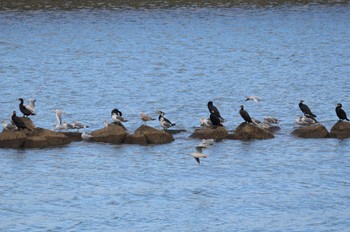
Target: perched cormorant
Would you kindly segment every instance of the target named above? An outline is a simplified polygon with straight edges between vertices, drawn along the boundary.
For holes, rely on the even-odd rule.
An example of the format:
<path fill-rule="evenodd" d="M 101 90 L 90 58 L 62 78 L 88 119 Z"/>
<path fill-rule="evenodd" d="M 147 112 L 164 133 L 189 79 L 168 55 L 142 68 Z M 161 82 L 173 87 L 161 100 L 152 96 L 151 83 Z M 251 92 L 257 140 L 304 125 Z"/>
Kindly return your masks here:
<path fill-rule="evenodd" d="M 159 114 L 158 120 L 159 120 L 161 126 L 166 130 L 171 127 L 176 125 L 175 123 L 171 123 L 168 119 L 164 117 L 165 113 L 161 111 L 156 112 Z"/>
<path fill-rule="evenodd" d="M 211 121 L 213 126 L 222 126 L 221 122 L 221 118 L 218 117 L 215 113 L 211 113 L 210 116 L 210 121 Z"/>
<path fill-rule="evenodd" d="M 23 116 L 37 115 L 35 113 L 28 109 L 26 107 L 24 104 L 24 100 L 21 98 L 16 99 L 20 101 L 19 108 L 20 110 L 23 114 Z"/>
<path fill-rule="evenodd" d="M 11 118 L 12 121 L 18 129 L 19 130 L 23 129 L 27 129 L 31 131 L 31 129 L 27 128 L 27 127 L 23 121 L 20 117 L 16 116 L 16 111 L 13 111 L 13 114 Z"/>
<path fill-rule="evenodd" d="M 346 113 L 342 108 L 342 104 L 340 103 L 339 102 L 336 106 L 335 110 L 338 117 L 339 117 L 339 121 L 341 121 L 345 120 L 349 121 L 349 119 L 347 117 Z"/>
<path fill-rule="evenodd" d="M 220 114 L 220 113 L 216 107 L 214 106 L 212 101 L 209 101 L 207 104 L 209 112 L 212 114 L 214 114 L 219 118 L 220 118 L 221 121 L 224 122 L 224 120 Z"/>
<path fill-rule="evenodd" d="M 244 110 L 244 106 L 242 105 L 239 107 L 241 108 L 239 112 L 241 116 L 244 120 L 246 123 L 252 123 L 254 124 L 250 116 L 246 110 Z"/>
<path fill-rule="evenodd" d="M 309 107 L 305 104 L 304 105 L 304 100 L 300 100 L 299 106 L 300 110 L 304 113 L 305 116 L 317 117 L 316 115 L 312 113 Z"/>

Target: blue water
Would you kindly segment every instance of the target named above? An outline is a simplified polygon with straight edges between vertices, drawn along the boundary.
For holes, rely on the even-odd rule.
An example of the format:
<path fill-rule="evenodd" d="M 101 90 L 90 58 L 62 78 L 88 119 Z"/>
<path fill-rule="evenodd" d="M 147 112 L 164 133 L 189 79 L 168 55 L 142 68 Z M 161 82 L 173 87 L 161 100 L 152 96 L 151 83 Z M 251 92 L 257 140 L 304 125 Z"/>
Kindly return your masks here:
<path fill-rule="evenodd" d="M 76 142 L 60 148 L 18 150 L 0 149 L 0 231 L 348 231 L 350 227 L 350 140 L 326 139 L 298 139 L 289 134 L 295 127 L 295 118 L 301 114 L 298 105 L 300 99 L 304 99 L 323 125 L 329 129 L 337 120 L 334 110 L 336 103 L 341 102 L 345 110 L 350 113 L 349 93 L 350 53 L 350 5 L 310 5 L 284 5 L 273 7 L 184 7 L 164 9 L 134 9 L 130 8 L 104 9 L 9 11 L 0 11 L 0 90 L 1 94 L 0 117 L 8 122 L 13 110 L 18 110 L 18 97 L 37 99 L 37 115 L 31 118 L 38 127 L 53 128 L 56 122 L 52 109 L 59 108 L 66 111 L 65 121 L 79 120 L 89 125 L 87 132 L 102 128 L 105 120 L 110 120 L 110 111 L 114 108 L 120 109 L 129 121 L 125 125 L 131 133 L 142 124 L 138 116 L 141 111 L 156 116 L 156 110 L 163 110 L 169 119 L 177 124 L 175 129 L 184 129 L 188 132 L 176 134 L 174 143 L 154 146 L 122 145 Z M 243 121 L 238 114 L 240 104 L 244 104 L 251 116 L 260 119 L 268 115 L 281 119 L 280 130 L 274 139 L 258 141 L 240 141 L 224 140 L 205 150 L 209 157 L 198 165 L 190 155 L 200 140 L 187 138 L 199 124 L 199 118 L 208 116 L 206 102 L 213 101 L 227 121 L 224 126 L 231 131 Z M 263 99 L 259 104 L 243 101 L 247 95 L 258 95 Z M 160 129 L 158 121 L 148 124 Z"/>

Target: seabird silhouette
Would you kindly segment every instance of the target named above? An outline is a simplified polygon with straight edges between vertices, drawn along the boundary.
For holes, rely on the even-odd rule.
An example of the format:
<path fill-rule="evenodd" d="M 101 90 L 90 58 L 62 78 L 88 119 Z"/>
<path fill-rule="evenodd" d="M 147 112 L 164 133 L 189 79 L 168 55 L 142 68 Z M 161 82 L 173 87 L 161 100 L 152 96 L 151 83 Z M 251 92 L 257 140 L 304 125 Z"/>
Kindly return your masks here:
<path fill-rule="evenodd" d="M 340 103 L 339 102 L 336 106 L 335 110 L 337 115 L 339 119 L 339 121 L 341 121 L 345 120 L 349 121 L 349 119 L 347 117 L 346 113 L 342 108 L 342 104 Z"/>

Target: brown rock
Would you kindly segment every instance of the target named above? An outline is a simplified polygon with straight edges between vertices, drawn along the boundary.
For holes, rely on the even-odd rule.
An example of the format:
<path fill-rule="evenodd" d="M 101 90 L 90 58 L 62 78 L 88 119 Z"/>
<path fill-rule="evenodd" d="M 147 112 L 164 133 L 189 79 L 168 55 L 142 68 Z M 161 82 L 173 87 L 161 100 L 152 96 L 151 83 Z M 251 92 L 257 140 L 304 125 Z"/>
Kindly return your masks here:
<path fill-rule="evenodd" d="M 134 133 L 133 137 L 139 140 L 137 141 L 142 141 L 142 143 L 138 143 L 136 144 L 143 144 L 144 140 L 145 139 L 141 139 L 141 137 L 145 137 L 147 144 L 163 144 L 172 142 L 174 140 L 173 136 L 165 131 L 156 129 L 152 127 L 145 125 L 141 125 Z M 136 140 L 135 139 L 134 142 L 135 144 L 136 142 Z"/>
<path fill-rule="evenodd" d="M 190 136 L 191 138 L 204 139 L 210 139 L 221 140 L 227 138 L 227 137 L 229 134 L 227 130 L 223 127 L 221 126 L 219 126 L 215 128 L 206 127 L 204 128 L 199 128 L 194 131 Z"/>
<path fill-rule="evenodd" d="M 22 148 L 24 145 L 27 135 L 26 133 L 30 133 L 23 130 L 21 131 L 4 131 L 1 133 L 0 134 L 0 148 Z"/>
<path fill-rule="evenodd" d="M 319 124 L 314 124 L 312 125 L 311 125 L 300 127 L 294 130 L 291 134 L 297 137 L 304 138 L 325 138 L 329 137 L 329 133 L 328 131 L 323 125 Z"/>
<path fill-rule="evenodd" d="M 127 144 L 132 144 L 147 145 L 148 143 L 146 138 L 145 135 L 140 134 L 138 135 L 132 134 L 134 135 L 127 135 L 124 140 L 124 143 Z"/>
<path fill-rule="evenodd" d="M 90 134 L 94 137 L 92 137 L 92 141 L 109 143 L 114 144 L 121 144 L 127 135 L 127 134 L 126 130 L 122 127 L 118 125 L 112 125 L 95 131 Z"/>
<path fill-rule="evenodd" d="M 27 117 L 23 117 L 21 118 L 24 123 L 28 129 L 29 128 L 31 130 L 32 130 L 36 127 L 35 126 L 31 119 Z"/>
<path fill-rule="evenodd" d="M 350 137 L 350 124 L 349 122 L 339 121 L 337 123 L 332 126 L 330 133 L 330 137 L 335 138 L 341 138 L 339 139 L 348 138 Z"/>
<path fill-rule="evenodd" d="M 255 125 L 243 122 L 235 129 L 234 134 L 229 136 L 228 138 L 231 139 L 247 140 L 252 139 L 269 139 L 274 138 L 274 136 L 272 132 L 268 130 Z"/>
<path fill-rule="evenodd" d="M 82 136 L 81 138 L 82 133 L 80 132 L 58 132 L 64 134 L 66 136 L 71 139 L 71 141 L 77 142 L 82 141 Z"/>

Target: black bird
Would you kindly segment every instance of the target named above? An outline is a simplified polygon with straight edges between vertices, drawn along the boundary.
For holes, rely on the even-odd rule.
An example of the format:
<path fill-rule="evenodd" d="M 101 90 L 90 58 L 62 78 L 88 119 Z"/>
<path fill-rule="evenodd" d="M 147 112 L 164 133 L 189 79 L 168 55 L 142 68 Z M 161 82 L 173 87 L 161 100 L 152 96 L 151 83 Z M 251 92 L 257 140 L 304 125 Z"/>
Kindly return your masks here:
<path fill-rule="evenodd" d="M 299 106 L 300 110 L 304 113 L 305 116 L 317 117 L 316 115 L 312 113 L 309 107 L 305 104 L 304 105 L 304 100 L 300 100 Z"/>
<path fill-rule="evenodd" d="M 171 121 L 164 117 L 165 113 L 161 111 L 156 112 L 159 114 L 158 120 L 159 120 L 161 126 L 166 130 L 171 127 L 176 125 L 175 123 L 171 123 Z"/>
<path fill-rule="evenodd" d="M 247 123 L 252 123 L 254 124 L 250 116 L 246 110 L 244 110 L 244 106 L 242 105 L 239 107 L 241 108 L 239 112 L 241 116 L 245 121 Z"/>
<path fill-rule="evenodd" d="M 117 109 L 113 109 L 111 112 L 111 115 L 116 114 L 118 116 L 122 116 L 122 112 Z"/>
<path fill-rule="evenodd" d="M 214 113 L 211 113 L 210 116 L 210 120 L 212 123 L 212 125 L 216 127 L 217 126 L 222 126 L 220 118 Z"/>
<path fill-rule="evenodd" d="M 22 112 L 24 117 L 26 116 L 35 115 L 36 115 L 36 114 L 26 108 L 24 104 L 24 100 L 21 98 L 16 99 L 20 101 L 19 108 L 21 112 Z"/>
<path fill-rule="evenodd" d="M 23 129 L 27 129 L 31 131 L 30 129 L 26 127 L 25 123 L 23 121 L 20 117 L 16 116 L 16 111 L 13 111 L 13 113 L 12 118 L 11 116 L 12 121 L 18 129 L 19 130 Z"/>
<path fill-rule="evenodd" d="M 223 123 L 224 119 L 221 117 L 220 113 L 216 107 L 214 106 L 212 101 L 209 101 L 207 104 L 209 112 L 211 113 L 209 114 L 215 114 Z"/>
<path fill-rule="evenodd" d="M 346 113 L 342 108 L 342 104 L 340 103 L 339 102 L 336 106 L 335 110 L 338 117 L 339 117 L 339 121 L 341 121 L 345 120 L 349 121 L 349 119 L 347 117 Z"/>

